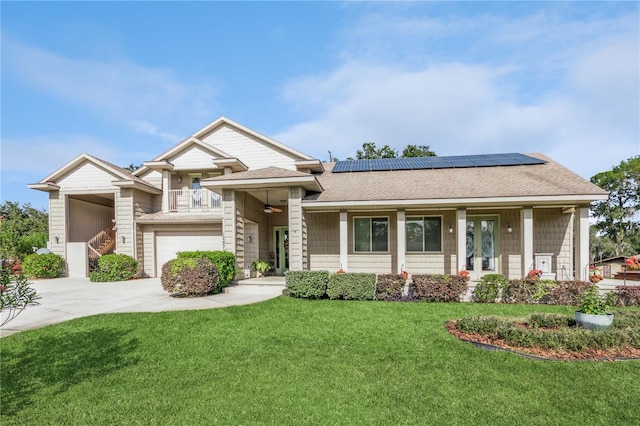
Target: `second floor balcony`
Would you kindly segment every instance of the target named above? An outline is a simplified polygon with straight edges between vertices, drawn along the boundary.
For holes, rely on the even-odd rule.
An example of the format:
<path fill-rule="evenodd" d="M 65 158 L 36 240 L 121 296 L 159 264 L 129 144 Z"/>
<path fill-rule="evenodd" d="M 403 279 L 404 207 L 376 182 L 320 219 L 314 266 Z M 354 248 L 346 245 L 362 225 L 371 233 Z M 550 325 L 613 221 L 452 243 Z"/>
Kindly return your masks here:
<path fill-rule="evenodd" d="M 168 192 L 169 200 L 168 198 L 169 210 L 171 212 L 208 212 L 222 209 L 221 196 L 207 189 L 200 188 L 202 189 L 187 189 L 169 190 Z"/>

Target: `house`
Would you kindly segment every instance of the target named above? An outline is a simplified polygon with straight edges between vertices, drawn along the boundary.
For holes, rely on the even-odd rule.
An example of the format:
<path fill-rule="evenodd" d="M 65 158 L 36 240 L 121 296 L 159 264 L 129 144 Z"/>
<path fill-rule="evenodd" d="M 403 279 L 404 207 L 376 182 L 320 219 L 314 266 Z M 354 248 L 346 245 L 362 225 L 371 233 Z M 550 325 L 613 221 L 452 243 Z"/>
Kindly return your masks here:
<path fill-rule="evenodd" d="M 317 270 L 388 273 L 437 273 L 454 274 L 465 268 L 475 280 L 488 273 L 500 273 L 518 279 L 534 268 L 543 270 L 548 278 L 587 278 L 589 261 L 589 202 L 608 198 L 606 192 L 542 154 L 504 154 L 347 161 L 324 163 L 222 116 L 132 172 L 84 153 L 29 188 L 49 192 L 50 250 L 66 258 L 70 275 L 86 275 L 88 262 L 111 250 L 137 258 L 142 276 L 160 276 L 163 263 L 175 257 L 178 250 L 226 250 L 237 254 L 238 279 L 247 277 L 251 263 L 258 259 L 270 261 L 277 275 L 289 270 Z"/>
<path fill-rule="evenodd" d="M 603 276 L 606 278 L 627 279 L 625 272 L 630 271 L 630 270 L 626 265 L 627 259 L 632 258 L 640 260 L 640 255 L 636 255 L 634 256 L 621 256 L 613 257 L 592 262 L 593 266 L 602 271 Z M 629 277 L 633 276 L 629 273 Z"/>

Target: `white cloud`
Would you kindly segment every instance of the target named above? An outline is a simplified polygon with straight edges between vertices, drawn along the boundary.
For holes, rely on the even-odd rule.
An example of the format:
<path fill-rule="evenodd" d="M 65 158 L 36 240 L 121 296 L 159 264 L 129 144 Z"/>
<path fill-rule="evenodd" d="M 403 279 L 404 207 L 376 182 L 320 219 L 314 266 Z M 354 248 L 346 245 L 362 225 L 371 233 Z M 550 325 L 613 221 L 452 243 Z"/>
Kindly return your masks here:
<path fill-rule="evenodd" d="M 340 158 L 351 156 L 365 142 L 374 141 L 379 146 L 387 144 L 400 150 L 408 144 L 427 144 L 440 155 L 504 152 L 543 152 L 587 178 L 640 152 L 640 87 L 638 23 L 628 16 L 590 21 L 563 21 L 556 17 L 546 22 L 544 14 L 536 14 L 499 27 L 500 19 L 487 20 L 496 26 L 479 42 L 481 51 L 500 50 L 499 38 L 510 45 L 507 54 L 494 54 L 490 60 L 470 60 L 470 55 L 460 54 L 460 60 L 403 60 L 401 51 L 384 56 L 385 44 L 374 57 L 368 53 L 375 49 L 364 44 L 360 59 L 353 44 L 349 46 L 350 60 L 328 73 L 298 77 L 283 89 L 283 97 L 299 111 L 313 118 L 284 129 L 273 137 L 322 159 L 328 159 L 327 149 Z M 412 17 L 405 28 L 396 18 L 381 27 L 388 29 L 390 24 L 417 37 L 446 37 L 448 33 L 458 33 L 456 22 L 441 23 L 429 18 L 422 26 Z M 509 39 L 508 33 L 519 27 L 526 36 Z M 356 28 L 352 31 L 360 36 L 373 30 Z M 546 57 L 535 59 L 535 54 L 549 52 Z M 534 40 L 541 34 L 545 35 L 538 45 Z M 521 62 L 513 59 L 526 58 Z"/>
<path fill-rule="evenodd" d="M 23 43 L 3 34 L 3 71 L 53 96 L 94 112 L 98 116 L 117 121 L 135 131 L 165 139 L 171 135 L 163 127 L 178 124 L 196 126 L 210 119 L 218 105 L 215 100 L 216 88 L 210 83 L 191 81 L 183 74 L 179 76 L 170 69 L 146 67 L 126 60 L 100 61 L 73 58 L 54 53 Z"/>

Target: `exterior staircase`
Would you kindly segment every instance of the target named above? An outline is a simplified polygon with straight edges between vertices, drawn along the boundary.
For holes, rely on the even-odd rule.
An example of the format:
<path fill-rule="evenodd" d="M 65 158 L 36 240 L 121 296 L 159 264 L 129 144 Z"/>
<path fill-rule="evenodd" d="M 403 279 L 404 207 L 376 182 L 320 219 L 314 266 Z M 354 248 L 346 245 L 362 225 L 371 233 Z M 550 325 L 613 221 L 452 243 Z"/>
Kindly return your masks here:
<path fill-rule="evenodd" d="M 87 247 L 90 269 L 94 271 L 97 267 L 97 261 L 101 256 L 110 252 L 116 245 L 115 227 L 108 227 L 98 233 L 87 242 Z"/>

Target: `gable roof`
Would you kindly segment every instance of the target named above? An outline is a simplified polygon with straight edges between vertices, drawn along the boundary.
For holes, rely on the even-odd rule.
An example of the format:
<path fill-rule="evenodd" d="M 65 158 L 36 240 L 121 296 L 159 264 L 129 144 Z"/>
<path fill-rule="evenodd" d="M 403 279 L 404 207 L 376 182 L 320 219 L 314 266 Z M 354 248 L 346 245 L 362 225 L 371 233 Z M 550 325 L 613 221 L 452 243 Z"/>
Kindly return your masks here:
<path fill-rule="evenodd" d="M 193 134 L 192 137 L 199 139 L 201 139 L 205 137 L 216 129 L 226 124 L 254 137 L 271 146 L 300 158 L 302 160 L 314 160 L 314 158 L 294 149 L 260 133 L 223 116 L 221 116 Z"/>
<path fill-rule="evenodd" d="M 70 173 L 75 169 L 86 162 L 88 162 L 102 169 L 118 178 L 113 181 L 116 186 L 141 186 L 154 192 L 159 189 L 142 179 L 133 175 L 130 170 L 123 168 L 106 161 L 85 153 L 83 153 L 35 184 L 29 184 L 28 188 L 46 191 L 59 188 L 54 184 L 61 178 Z"/>
<path fill-rule="evenodd" d="M 333 163 L 325 164 L 326 172 L 317 177 L 324 189 L 322 193 L 305 196 L 305 206 L 318 208 L 360 205 L 391 205 L 395 206 L 428 205 L 448 206 L 473 205 L 489 205 L 498 202 L 516 205 L 563 204 L 586 204 L 595 200 L 607 199 L 608 193 L 542 154 L 536 153 L 528 155 L 546 162 L 541 164 L 483 167 L 453 168 L 335 173 L 332 173 Z"/>
<path fill-rule="evenodd" d="M 197 146 L 206 152 L 210 153 L 214 156 L 220 158 L 231 158 L 230 155 L 214 147 L 203 142 L 194 136 L 190 136 L 168 150 L 159 155 L 149 162 L 145 163 L 150 163 L 169 160 L 169 158 L 193 145 Z M 134 175 L 138 176 L 150 169 L 149 165 L 144 165 L 134 172 Z"/>

